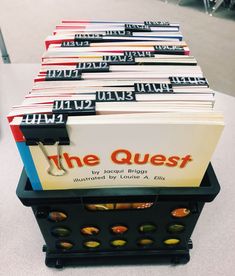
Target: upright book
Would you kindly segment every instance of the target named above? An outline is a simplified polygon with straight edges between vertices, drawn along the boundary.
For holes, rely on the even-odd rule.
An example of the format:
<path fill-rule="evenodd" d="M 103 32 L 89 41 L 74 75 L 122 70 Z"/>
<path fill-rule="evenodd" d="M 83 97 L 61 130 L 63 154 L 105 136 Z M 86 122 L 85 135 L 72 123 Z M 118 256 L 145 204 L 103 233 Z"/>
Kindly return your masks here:
<path fill-rule="evenodd" d="M 152 187 L 156 186 L 169 187 L 199 186 L 223 128 L 223 122 L 221 117 L 211 113 L 200 114 L 188 113 L 174 114 L 174 119 L 168 113 L 131 115 L 69 116 L 66 122 L 61 113 L 52 115 L 40 114 L 28 115 L 24 117 L 16 117 L 11 124 L 13 132 L 23 133 L 21 137 L 16 137 L 17 145 L 24 163 L 26 171 L 35 190 L 66 189 L 77 188 Z M 68 138 L 68 145 L 60 145 L 64 138 Z M 48 145 L 47 141 L 53 141 L 53 145 Z M 41 138 L 38 131 L 42 134 Z"/>

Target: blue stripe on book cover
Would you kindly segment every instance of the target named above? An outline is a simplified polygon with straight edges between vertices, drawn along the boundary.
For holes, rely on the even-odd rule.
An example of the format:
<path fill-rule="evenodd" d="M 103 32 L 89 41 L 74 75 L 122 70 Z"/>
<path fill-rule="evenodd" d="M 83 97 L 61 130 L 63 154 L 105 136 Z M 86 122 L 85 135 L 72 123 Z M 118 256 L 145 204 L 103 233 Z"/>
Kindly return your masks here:
<path fill-rule="evenodd" d="M 31 153 L 28 146 L 27 146 L 25 142 L 16 142 L 18 150 L 19 150 L 22 160 L 24 164 L 27 175 L 30 180 L 33 190 L 42 190 L 41 182 L 40 181 L 38 176 L 37 171 L 35 167 L 34 162 L 32 158 Z"/>

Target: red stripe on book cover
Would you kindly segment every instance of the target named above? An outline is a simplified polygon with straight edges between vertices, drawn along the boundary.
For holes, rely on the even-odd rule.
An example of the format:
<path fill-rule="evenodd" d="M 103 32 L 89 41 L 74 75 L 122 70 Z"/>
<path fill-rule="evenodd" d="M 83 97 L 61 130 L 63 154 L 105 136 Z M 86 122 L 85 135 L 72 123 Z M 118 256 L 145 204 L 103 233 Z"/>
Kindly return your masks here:
<path fill-rule="evenodd" d="M 16 142 L 24 142 L 25 140 L 25 139 L 19 127 L 19 125 L 10 125 L 11 130 L 13 135 Z"/>
<path fill-rule="evenodd" d="M 61 26 L 57 25 L 56 27 L 57 31 L 59 29 L 82 29 L 83 30 L 87 28 L 87 26 Z"/>
<path fill-rule="evenodd" d="M 45 40 L 45 43 L 46 51 L 50 45 L 53 44 L 60 44 L 66 40 L 67 41 L 74 41 L 74 39 L 72 38 L 67 38 L 65 39 L 60 39 L 50 40 L 52 41 L 48 40 Z"/>
<path fill-rule="evenodd" d="M 90 20 L 63 20 L 60 22 L 65 23 L 86 23 L 87 24 L 93 22 Z"/>
<path fill-rule="evenodd" d="M 64 62 L 50 63 L 44 63 L 40 64 L 42 65 L 43 68 L 43 66 L 56 65 L 70 66 L 74 66 L 77 65 L 78 61 L 76 62 L 68 62 L 62 63 Z"/>
<path fill-rule="evenodd" d="M 36 78 L 35 77 L 34 82 L 41 82 L 45 81 L 46 78 L 45 77 L 39 77 L 41 78 Z"/>

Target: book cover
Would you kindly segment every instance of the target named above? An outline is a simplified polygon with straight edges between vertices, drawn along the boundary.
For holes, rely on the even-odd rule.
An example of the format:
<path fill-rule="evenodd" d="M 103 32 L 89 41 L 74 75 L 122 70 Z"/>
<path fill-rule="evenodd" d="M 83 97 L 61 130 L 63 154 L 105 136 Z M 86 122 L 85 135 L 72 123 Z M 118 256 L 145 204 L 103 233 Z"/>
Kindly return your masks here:
<path fill-rule="evenodd" d="M 92 188 L 123 187 L 195 187 L 199 186 L 217 143 L 223 128 L 222 120 L 214 115 L 206 120 L 201 115 L 177 114 L 173 116 L 161 114 L 135 114 L 122 116 L 119 115 L 68 117 L 66 126 L 70 142 L 70 145 L 27 145 L 23 136 L 18 136 L 17 145 L 34 190 L 44 190 L 81 188 L 88 189 Z M 22 118 L 18 117 L 14 119 L 11 125 L 15 132 L 20 123 Z M 30 120 L 37 121 L 36 117 Z"/>

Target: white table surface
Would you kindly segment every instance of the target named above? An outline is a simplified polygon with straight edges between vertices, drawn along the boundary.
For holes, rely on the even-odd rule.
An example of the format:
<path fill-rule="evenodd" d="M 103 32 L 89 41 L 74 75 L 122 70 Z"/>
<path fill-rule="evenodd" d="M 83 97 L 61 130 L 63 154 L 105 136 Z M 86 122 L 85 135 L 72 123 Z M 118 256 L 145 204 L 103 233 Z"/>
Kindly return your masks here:
<path fill-rule="evenodd" d="M 22 205 L 15 193 L 16 188 L 22 168 L 22 163 L 15 144 L 11 135 L 6 116 L 11 106 L 20 103 L 25 95 L 31 88 L 33 79 L 40 66 L 36 64 L 11 65 L 1 65 L 0 76 L 0 112 L 1 116 L 0 133 L 0 163 L 1 169 L 0 215 L 0 275 L 83 275 L 126 275 L 162 275 L 180 275 L 200 276 L 205 275 L 224 275 L 232 276 L 235 269 L 235 163 L 235 98 L 217 92 L 216 99 L 216 108 L 224 112 L 226 125 L 221 139 L 213 156 L 212 163 L 221 187 L 221 192 L 213 202 L 206 204 L 203 210 L 192 236 L 194 248 L 190 251 L 191 261 L 187 264 L 174 267 L 169 265 L 131 265 L 118 267 L 112 266 L 66 268 L 60 271 L 46 267 L 44 263 L 45 255 L 42 251 L 43 240 L 35 219 L 30 208 Z"/>

